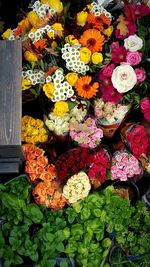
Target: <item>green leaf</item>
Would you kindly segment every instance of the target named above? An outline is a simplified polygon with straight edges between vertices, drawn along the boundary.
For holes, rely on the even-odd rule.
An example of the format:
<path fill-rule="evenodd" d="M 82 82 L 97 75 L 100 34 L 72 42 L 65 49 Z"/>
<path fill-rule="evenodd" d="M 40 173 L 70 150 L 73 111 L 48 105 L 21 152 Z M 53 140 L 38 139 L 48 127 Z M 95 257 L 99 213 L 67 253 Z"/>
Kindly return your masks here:
<path fill-rule="evenodd" d="M 57 244 L 56 247 L 57 251 L 62 252 L 64 252 L 64 246 L 62 242 L 61 242 Z"/>
<path fill-rule="evenodd" d="M 31 220 L 35 223 L 39 223 L 41 222 L 43 218 L 43 214 L 38 206 L 39 205 L 34 204 L 30 203 L 32 204 L 28 204 L 26 210 L 24 212 L 27 217 L 31 218 Z"/>
<path fill-rule="evenodd" d="M 62 259 L 64 260 L 61 260 L 60 265 L 60 267 L 68 267 L 68 263 L 66 259 Z"/>
<path fill-rule="evenodd" d="M 4 191 L 5 189 L 6 191 L 6 186 L 4 184 L 0 184 L 0 190 Z"/>

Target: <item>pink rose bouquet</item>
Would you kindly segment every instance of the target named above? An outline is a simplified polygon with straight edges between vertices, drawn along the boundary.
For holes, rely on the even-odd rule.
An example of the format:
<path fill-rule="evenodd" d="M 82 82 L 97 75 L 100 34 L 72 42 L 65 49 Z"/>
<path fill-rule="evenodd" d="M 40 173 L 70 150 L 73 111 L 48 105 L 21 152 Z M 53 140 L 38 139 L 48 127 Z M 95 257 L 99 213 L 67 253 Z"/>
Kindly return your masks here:
<path fill-rule="evenodd" d="M 130 178 L 134 179 L 136 181 L 142 175 L 143 171 L 142 167 L 141 167 L 139 162 L 133 155 L 128 152 L 124 151 L 116 151 L 113 155 L 112 159 L 111 168 L 111 178 L 112 180 L 116 180 L 118 179 L 121 181 L 126 181 Z"/>
<path fill-rule="evenodd" d="M 70 134 L 71 138 L 81 146 L 84 147 L 94 148 L 98 145 L 99 145 L 103 136 L 103 132 L 102 129 L 97 128 L 95 120 L 91 118 L 89 118 L 84 121 L 86 122 L 81 123 L 75 122 L 70 125 Z"/>

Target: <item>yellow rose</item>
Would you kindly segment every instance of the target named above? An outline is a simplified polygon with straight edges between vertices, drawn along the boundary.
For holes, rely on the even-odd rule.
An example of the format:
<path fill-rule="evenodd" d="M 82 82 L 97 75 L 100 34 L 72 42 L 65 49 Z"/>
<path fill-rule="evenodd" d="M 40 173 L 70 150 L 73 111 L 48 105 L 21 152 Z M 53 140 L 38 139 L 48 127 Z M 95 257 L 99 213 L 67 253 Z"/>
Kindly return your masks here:
<path fill-rule="evenodd" d="M 80 60 L 84 62 L 86 64 L 88 64 L 90 61 L 91 55 L 91 51 L 86 47 L 82 47 L 80 50 Z"/>
<path fill-rule="evenodd" d="M 75 37 L 74 35 L 69 35 L 65 37 L 65 42 L 70 44 L 72 46 L 79 43 L 79 42 Z"/>
<path fill-rule="evenodd" d="M 53 111 L 55 115 L 60 116 L 64 116 L 66 113 L 67 112 L 69 111 L 68 103 L 64 101 L 60 101 L 55 103 Z"/>
<path fill-rule="evenodd" d="M 84 11 L 80 11 L 82 12 L 77 13 L 77 25 L 80 26 L 84 26 L 86 22 L 88 14 L 88 13 Z"/>
<path fill-rule="evenodd" d="M 43 92 L 44 91 L 46 96 L 50 99 L 53 97 L 55 89 L 54 88 L 54 84 L 55 83 L 52 82 L 44 84 L 43 88 Z"/>
<path fill-rule="evenodd" d="M 109 37 L 109 35 L 110 37 L 113 31 L 113 26 L 109 26 L 108 28 L 103 31 L 103 33 Z"/>
<path fill-rule="evenodd" d="M 8 39 L 12 31 L 11 29 L 7 29 L 2 35 L 3 40 L 4 39 Z"/>
<path fill-rule="evenodd" d="M 35 25 L 39 22 L 40 18 L 39 17 L 35 11 L 30 11 L 27 16 L 31 25 L 34 27 L 35 27 Z"/>
<path fill-rule="evenodd" d="M 32 85 L 32 83 L 26 78 L 25 77 L 22 81 L 22 90 L 24 90 L 29 89 Z"/>
<path fill-rule="evenodd" d="M 72 86 L 74 86 L 78 78 L 78 77 L 77 73 L 73 72 L 72 73 L 68 73 L 65 77 L 68 83 Z"/>
<path fill-rule="evenodd" d="M 38 60 L 38 58 L 35 53 L 28 51 L 27 50 L 24 54 L 24 58 L 28 61 L 31 62 L 37 62 Z"/>
<path fill-rule="evenodd" d="M 103 57 L 102 53 L 101 53 L 96 52 L 92 54 L 92 63 L 97 65 L 98 64 L 102 62 L 103 61 Z"/>
<path fill-rule="evenodd" d="M 53 41 L 51 44 L 51 48 L 55 50 L 57 47 L 57 42 Z"/>
<path fill-rule="evenodd" d="M 43 4 L 48 3 L 51 9 L 52 8 L 53 9 L 59 13 L 61 13 L 63 10 L 63 5 L 61 1 L 59 0 L 41 0 L 42 5 Z"/>
<path fill-rule="evenodd" d="M 55 31 L 59 31 L 61 36 L 62 36 L 62 31 L 64 30 L 61 23 L 55 23 L 52 25 L 52 29 Z"/>

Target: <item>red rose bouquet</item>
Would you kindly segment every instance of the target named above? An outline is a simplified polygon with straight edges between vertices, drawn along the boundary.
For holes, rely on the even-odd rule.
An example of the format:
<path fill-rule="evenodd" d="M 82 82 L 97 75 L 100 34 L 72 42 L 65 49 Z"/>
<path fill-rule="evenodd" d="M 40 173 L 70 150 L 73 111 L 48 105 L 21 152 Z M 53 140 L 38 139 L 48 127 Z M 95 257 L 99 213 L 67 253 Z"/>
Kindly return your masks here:
<path fill-rule="evenodd" d="M 70 150 L 63 154 L 59 157 L 56 163 L 56 169 L 58 177 L 61 181 L 67 180 L 69 177 L 77 173 L 82 170 L 85 170 L 87 166 L 87 159 L 89 155 L 89 149 L 87 148 L 77 147 L 76 149 Z"/>
<path fill-rule="evenodd" d="M 133 155 L 134 155 L 138 160 L 142 153 L 146 155 L 148 151 L 148 147 L 149 143 L 148 137 L 145 129 L 144 126 L 136 124 L 132 124 L 127 130 L 125 133 L 126 141 L 125 139 L 126 144 L 130 147 L 131 150 Z"/>
<path fill-rule="evenodd" d="M 88 176 L 93 187 L 94 188 L 98 188 L 104 181 L 108 179 L 108 172 L 110 169 L 110 156 L 105 148 L 95 153 L 90 154 L 90 155 L 88 159 L 89 168 L 88 171 Z"/>

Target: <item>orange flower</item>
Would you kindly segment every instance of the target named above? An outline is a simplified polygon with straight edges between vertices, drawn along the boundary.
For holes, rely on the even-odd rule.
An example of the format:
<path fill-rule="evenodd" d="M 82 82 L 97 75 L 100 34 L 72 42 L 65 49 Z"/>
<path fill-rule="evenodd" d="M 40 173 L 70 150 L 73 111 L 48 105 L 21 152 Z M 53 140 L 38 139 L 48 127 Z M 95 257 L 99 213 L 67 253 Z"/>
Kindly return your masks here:
<path fill-rule="evenodd" d="M 34 46 L 38 49 L 44 50 L 42 49 L 46 48 L 46 42 L 44 38 L 41 39 L 36 42 L 34 42 Z"/>
<path fill-rule="evenodd" d="M 103 22 L 100 16 L 95 16 L 92 12 L 90 13 L 89 13 L 87 21 L 88 21 L 88 24 L 92 25 L 90 26 L 96 28 L 101 31 L 102 31 L 104 27 L 103 26 Z"/>
<path fill-rule="evenodd" d="M 110 26 L 111 23 L 111 19 L 108 17 L 104 15 L 106 14 L 102 14 L 101 13 L 100 18 L 103 22 L 105 24 L 109 26 Z"/>
<path fill-rule="evenodd" d="M 50 68 L 44 75 L 46 77 L 47 77 L 53 74 L 58 68 L 57 66 L 54 66 Z"/>
<path fill-rule="evenodd" d="M 41 172 L 40 179 L 42 179 L 44 181 L 51 181 L 55 178 L 50 172 L 46 171 L 45 170 L 42 174 Z"/>
<path fill-rule="evenodd" d="M 35 150 L 35 154 L 37 157 L 42 156 L 43 156 L 44 152 L 44 150 L 39 148 L 35 147 L 36 149 Z"/>
<path fill-rule="evenodd" d="M 48 163 L 48 159 L 47 158 L 43 156 L 39 156 L 38 159 L 38 164 L 39 166 L 46 167 L 46 166 Z"/>
<path fill-rule="evenodd" d="M 79 96 L 89 99 L 96 95 L 97 92 L 99 87 L 99 83 L 97 82 L 92 83 L 94 84 L 90 84 L 92 80 L 92 77 L 90 76 L 86 76 L 79 78 L 76 83 L 75 86 L 75 87 L 77 91 Z"/>
<path fill-rule="evenodd" d="M 90 49 L 93 53 L 96 52 L 102 51 L 102 47 L 104 43 L 104 36 L 102 35 L 101 34 L 98 30 L 94 29 L 89 29 L 85 31 L 84 31 L 79 40 L 80 43 L 84 46 L 85 46 Z"/>

